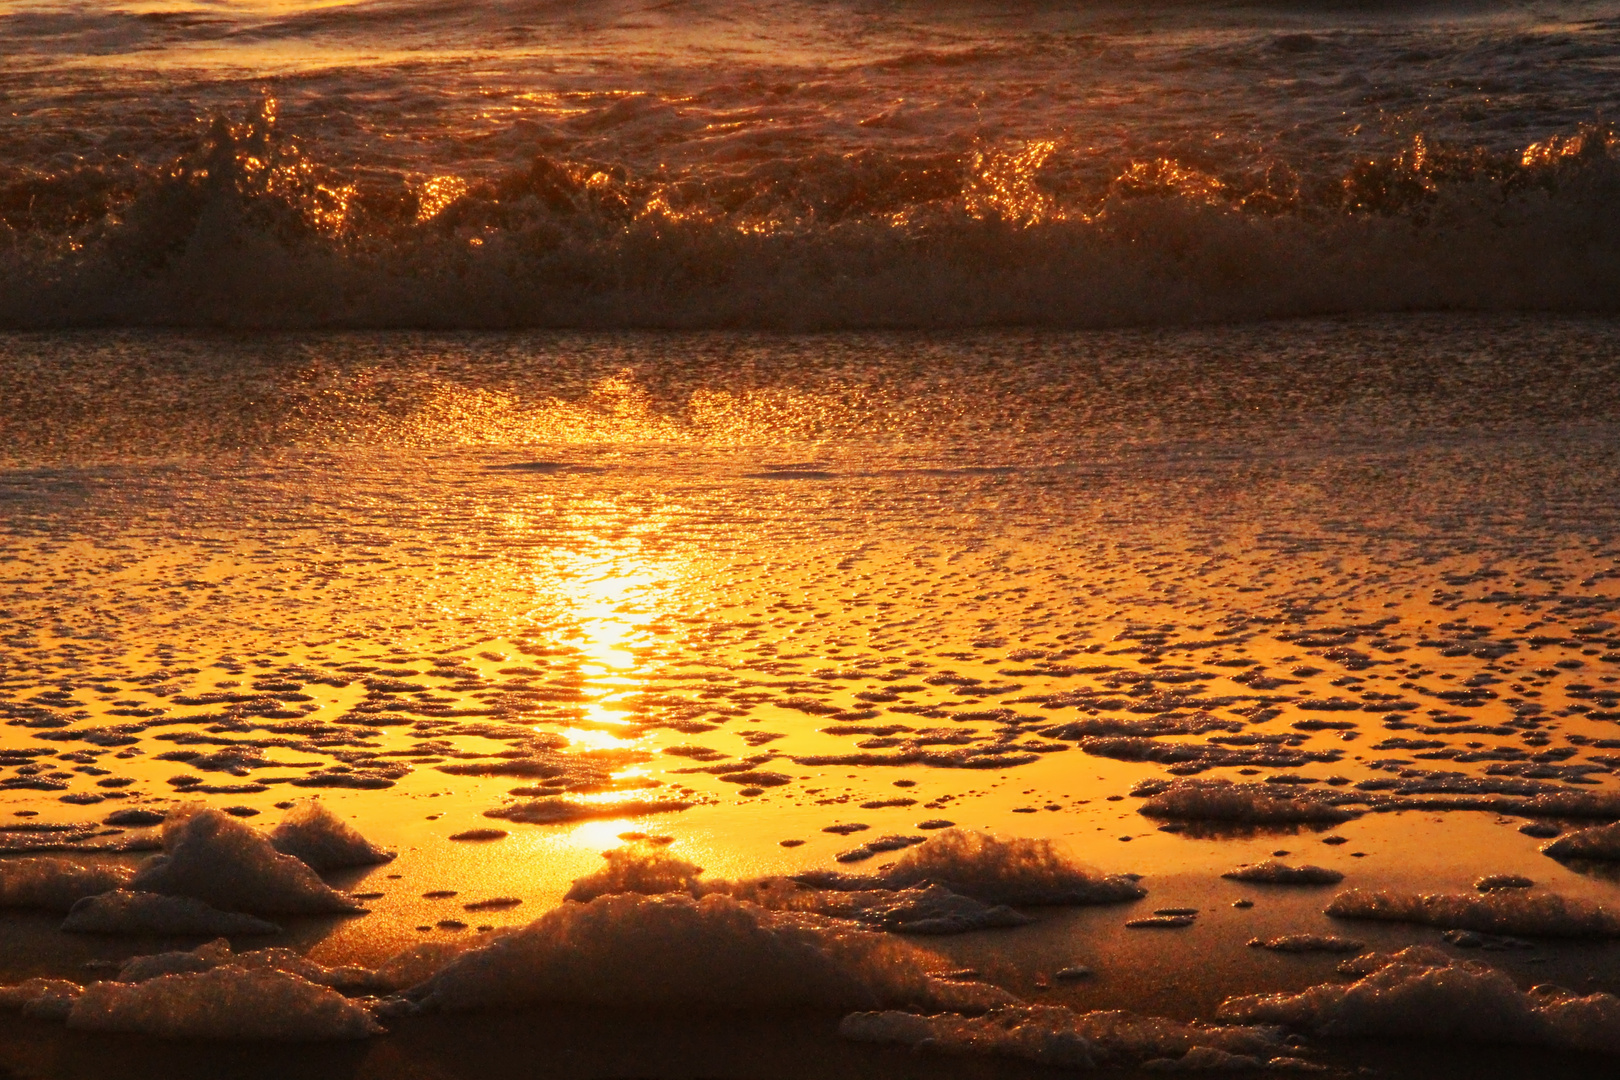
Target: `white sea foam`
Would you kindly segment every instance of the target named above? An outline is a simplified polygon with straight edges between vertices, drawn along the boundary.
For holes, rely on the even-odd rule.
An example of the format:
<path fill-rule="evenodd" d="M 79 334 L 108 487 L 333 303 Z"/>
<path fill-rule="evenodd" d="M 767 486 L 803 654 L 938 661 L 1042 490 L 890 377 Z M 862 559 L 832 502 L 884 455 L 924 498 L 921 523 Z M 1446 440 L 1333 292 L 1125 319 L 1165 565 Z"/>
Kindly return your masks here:
<path fill-rule="evenodd" d="M 820 887 L 850 889 L 896 889 L 935 883 L 951 891 L 986 903 L 1031 905 L 1102 904 L 1134 900 L 1146 895 L 1146 890 L 1130 875 L 1102 875 L 1085 869 L 1062 855 L 1049 839 L 1001 838 L 969 830 L 952 829 L 932 835 L 927 841 L 906 851 L 895 863 L 875 875 L 846 875 L 833 872 L 815 872 L 799 876 L 797 880 Z"/>
<path fill-rule="evenodd" d="M 893 889 L 844 891 L 807 888 L 787 879 L 779 879 L 777 888 L 752 888 L 747 897 L 775 910 L 805 911 L 833 918 L 852 920 L 873 929 L 909 934 L 944 935 L 1027 925 L 1034 920 L 1004 905 L 989 905 L 936 884 Z"/>
<path fill-rule="evenodd" d="M 188 812 L 172 811 L 163 826 L 164 853 L 145 862 L 131 883 L 132 889 L 194 897 L 223 909 L 267 913 L 308 914 L 351 912 L 359 909 L 354 901 L 329 887 L 302 861 L 276 851 L 264 835 L 218 810 L 192 808 Z"/>
<path fill-rule="evenodd" d="M 1287 1025 L 1334 1037 L 1395 1037 L 1538 1044 L 1562 1049 L 1620 1054 L 1620 1000 L 1606 993 L 1580 997 L 1563 991 L 1523 992 L 1502 972 L 1477 962 L 1455 962 L 1433 950 L 1407 949 L 1390 957 L 1370 956 L 1357 959 L 1367 973 L 1352 985 L 1320 984 L 1299 993 L 1230 998 L 1219 1007 L 1218 1017 L 1231 1022 Z"/>
<path fill-rule="evenodd" d="M 1359 952 L 1364 948 L 1363 942 L 1334 935 L 1292 934 L 1267 939 L 1255 938 L 1248 942 L 1249 947 L 1285 953 L 1329 952 L 1336 953 Z"/>
<path fill-rule="evenodd" d="M 140 983 L 104 982 L 90 985 L 74 1004 L 67 1018 L 70 1028 L 137 1033 L 163 1038 L 250 1041 L 317 1041 L 365 1038 L 382 1030 L 362 1006 L 325 987 L 294 974 L 272 969 L 251 970 L 229 964 L 204 971 L 162 975 Z"/>
<path fill-rule="evenodd" d="M 1325 911 L 1334 918 L 1408 922 L 1495 934 L 1584 938 L 1620 938 L 1620 917 L 1605 907 L 1581 899 L 1525 890 L 1511 890 L 1483 893 L 1459 893 L 1409 894 L 1390 891 L 1348 890 L 1336 896 Z"/>
<path fill-rule="evenodd" d="M 690 801 L 665 799 L 645 800 L 636 799 L 607 803 L 582 803 L 558 797 L 544 797 L 485 811 L 485 816 L 521 823 L 534 824 L 557 824 L 604 818 L 634 817 L 682 811 L 691 808 Z"/>
<path fill-rule="evenodd" d="M 633 848 L 609 849 L 601 853 L 607 864 L 598 872 L 576 880 L 565 896 L 565 900 L 587 902 L 599 896 L 620 893 L 656 894 L 675 892 L 694 894 L 699 890 L 697 880 L 702 871 L 702 867 L 658 851 L 646 851 Z"/>
<path fill-rule="evenodd" d="M 1279 797 L 1278 792 L 1256 784 L 1238 784 L 1217 780 L 1183 780 L 1161 786 L 1137 808 L 1139 813 L 1151 817 L 1179 820 L 1229 822 L 1237 824 L 1338 823 L 1355 816 L 1354 812 L 1307 793 L 1299 793 L 1294 797 Z"/>
<path fill-rule="evenodd" d="M 64 858 L 39 857 L 0 861 L 0 907 L 19 907 L 66 911 L 81 899 L 122 887 L 129 882 L 133 872 L 126 867 L 107 864 L 88 864 Z"/>
<path fill-rule="evenodd" d="M 1290 866 L 1275 859 L 1271 859 L 1260 863 L 1242 866 L 1222 874 L 1223 878 L 1253 883 L 1289 885 L 1315 885 L 1334 884 L 1343 880 L 1344 874 L 1338 871 L 1314 865 Z"/>
<path fill-rule="evenodd" d="M 196 898 L 137 891 L 115 890 L 82 899 L 73 905 L 60 929 L 70 932 L 114 934 L 189 935 L 256 934 L 278 932 L 280 927 L 251 915 L 221 911 Z"/>
<path fill-rule="evenodd" d="M 171 974 L 206 971 L 229 965 L 249 970 L 271 970 L 299 976 L 313 983 L 334 988 L 394 988 L 390 985 L 379 982 L 370 970 L 356 967 L 326 967 L 290 949 L 272 948 L 233 953 L 228 939 L 220 938 L 189 951 L 174 951 L 131 958 L 120 967 L 117 982 L 136 983 Z"/>
<path fill-rule="evenodd" d="M 45 978 L 34 978 L 13 986 L 0 986 L 0 1008 L 20 1010 L 26 1017 L 48 1019 L 65 1019 L 75 1001 L 84 991 L 77 983 L 65 980 Z"/>
<path fill-rule="evenodd" d="M 421 942 L 393 955 L 381 964 L 372 974 L 373 981 L 377 986 L 394 991 L 406 989 L 425 982 L 454 959 L 470 949 L 488 944 L 485 938 L 461 935 L 453 939 Z"/>
<path fill-rule="evenodd" d="M 694 896 L 724 895 L 776 911 L 800 912 L 853 921 L 869 928 L 911 934 L 956 934 L 991 928 L 1023 926 L 1032 920 L 1003 905 L 988 905 L 935 884 L 913 887 L 850 890 L 817 888 L 789 878 L 773 877 L 741 881 L 700 881 L 701 867 L 662 852 L 625 848 L 603 852 L 607 865 L 598 873 L 576 880 L 564 898 L 585 903 L 599 896 L 623 893 L 650 895 L 678 893 Z"/>
<path fill-rule="evenodd" d="M 845 1038 L 865 1042 L 896 1043 L 948 1053 L 1018 1058 L 1060 1068 L 1085 1069 L 1122 1059 L 1128 1063 L 1185 1055 L 1200 1047 L 1264 1059 L 1280 1053 L 1281 1033 L 1273 1028 L 1248 1026 L 1205 1026 L 1118 1011 L 1077 1013 L 1061 1006 L 1016 1006 L 994 1010 L 982 1016 L 925 1015 L 896 1011 L 854 1013 L 844 1019 L 839 1030 Z"/>
<path fill-rule="evenodd" d="M 269 836 L 270 844 L 279 852 L 297 858 L 319 872 L 349 867 L 373 865 L 390 861 L 394 855 L 374 844 L 337 816 L 317 798 L 296 802 Z"/>
<path fill-rule="evenodd" d="M 681 893 L 652 897 L 629 893 L 562 905 L 523 928 L 499 935 L 485 945 L 465 951 L 410 993 L 426 1008 L 464 1010 L 548 1003 L 697 1008 L 775 1008 L 795 1006 L 842 1009 L 905 1005 L 929 1008 L 983 1008 L 1011 1001 L 1004 992 L 978 984 L 955 984 L 928 976 L 933 958 L 890 937 L 807 915 L 774 912 L 718 894 L 696 899 Z"/>
<path fill-rule="evenodd" d="M 1590 860 L 1611 861 L 1620 860 L 1620 821 L 1612 824 L 1583 829 L 1563 836 L 1542 847 L 1541 851 L 1550 857 L 1561 860 Z"/>

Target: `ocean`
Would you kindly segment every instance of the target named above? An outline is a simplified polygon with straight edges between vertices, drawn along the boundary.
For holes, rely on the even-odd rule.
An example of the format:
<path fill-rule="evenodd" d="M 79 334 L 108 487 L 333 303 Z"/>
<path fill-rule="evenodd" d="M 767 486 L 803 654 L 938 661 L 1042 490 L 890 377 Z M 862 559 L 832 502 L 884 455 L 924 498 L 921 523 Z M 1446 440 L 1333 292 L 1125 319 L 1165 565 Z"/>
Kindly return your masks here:
<path fill-rule="evenodd" d="M 111 4 L 8 2 L 0 11 L 6 102 L 0 113 L 0 325 L 22 328 L 148 325 L 254 328 L 734 328 L 806 330 L 1034 325 L 1080 328 L 1414 310 L 1595 312 L 1614 309 L 1614 11 L 1603 4 L 1436 4 L 434 3 L 168 2 Z"/>
<path fill-rule="evenodd" d="M 0 1078 L 46 1078 L 1011 1077 L 1205 1070 L 1466 1078 L 1600 1075 L 1620 1052 L 1620 323 L 1614 277 L 1620 150 L 1608 122 L 1620 13 L 1613 4 L 1233 4 L 0 2 Z"/>

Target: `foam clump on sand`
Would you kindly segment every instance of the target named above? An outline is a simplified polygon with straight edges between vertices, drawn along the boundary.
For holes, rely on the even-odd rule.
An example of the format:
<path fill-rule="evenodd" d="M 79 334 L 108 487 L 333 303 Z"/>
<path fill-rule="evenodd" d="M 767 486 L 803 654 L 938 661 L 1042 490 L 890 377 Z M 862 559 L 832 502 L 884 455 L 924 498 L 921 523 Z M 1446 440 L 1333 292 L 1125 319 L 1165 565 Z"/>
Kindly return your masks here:
<path fill-rule="evenodd" d="M 645 800 L 637 799 L 614 802 L 594 803 L 581 803 L 558 797 L 541 797 L 508 806 L 485 811 L 483 816 L 528 824 L 556 824 L 595 819 L 633 817 L 688 810 L 694 803 L 683 800 Z"/>
<path fill-rule="evenodd" d="M 1289 885 L 1316 885 L 1335 884 L 1343 880 L 1344 873 L 1315 865 L 1290 866 L 1274 859 L 1259 863 L 1242 866 L 1221 875 L 1225 879 L 1254 883 Z"/>
<path fill-rule="evenodd" d="M 935 884 L 918 887 L 849 891 L 815 888 L 788 878 L 774 877 L 738 882 L 700 882 L 701 867 L 661 852 L 647 852 L 634 849 L 615 849 L 602 853 L 608 864 L 598 873 L 576 880 L 564 899 L 584 903 L 600 896 L 627 893 L 650 895 L 677 893 L 695 896 L 724 895 L 773 910 L 800 912 L 853 921 L 871 929 L 914 934 L 955 934 L 990 928 L 1021 926 L 1033 920 L 1003 905 L 988 905 Z"/>
<path fill-rule="evenodd" d="M 937 884 L 890 891 L 860 891 L 845 893 L 821 894 L 822 903 L 815 909 L 827 916 L 854 920 L 872 928 L 899 933 L 926 935 L 958 934 L 993 928 L 1011 928 L 1029 924 L 1032 919 L 1002 904 L 988 905 L 970 897 L 959 895 Z"/>
<path fill-rule="evenodd" d="M 330 888 L 303 861 L 277 851 L 264 835 L 216 809 L 172 810 L 163 826 L 163 854 L 153 856 L 142 865 L 131 883 L 132 889 L 196 898 L 223 909 L 264 913 L 313 914 L 353 912 L 360 909 L 352 899 Z"/>
<path fill-rule="evenodd" d="M 1337 895 L 1325 911 L 1333 918 L 1407 922 L 1493 934 L 1578 938 L 1620 938 L 1620 916 L 1595 903 L 1550 893 L 1513 890 L 1472 893 L 1403 894 L 1391 891 L 1349 890 Z"/>
<path fill-rule="evenodd" d="M 226 964 L 204 971 L 161 975 L 140 983 L 102 982 L 88 986 L 67 1015 L 69 1028 L 144 1034 L 161 1038 L 248 1041 L 318 1041 L 366 1038 L 383 1030 L 365 1009 L 335 991 L 294 974 L 269 968 L 253 970 Z"/>
<path fill-rule="evenodd" d="M 985 929 L 1019 927 L 1034 920 L 1004 905 L 988 905 L 935 884 L 892 890 L 841 891 L 806 888 L 789 879 L 768 879 L 752 888 L 748 898 L 772 909 L 809 912 L 832 918 L 851 920 L 872 929 L 904 934 L 943 935 L 966 933 Z"/>
<path fill-rule="evenodd" d="M 699 887 L 697 880 L 703 868 L 661 852 L 644 852 L 629 847 L 604 851 L 601 856 L 608 862 L 599 872 L 576 880 L 563 899 L 571 901 L 587 902 L 603 895 L 630 893 L 650 895 L 675 892 L 695 894 Z"/>
<path fill-rule="evenodd" d="M 66 911 L 83 898 L 120 888 L 128 883 L 133 873 L 128 868 L 111 865 L 94 865 L 63 858 L 40 857 L 0 861 L 0 906 Z"/>
<path fill-rule="evenodd" d="M 1230 998 L 1219 1007 L 1218 1018 L 1231 1022 L 1287 1025 L 1330 1037 L 1376 1037 L 1421 1038 L 1544 1045 L 1558 1049 L 1620 1054 L 1620 1000 L 1606 993 L 1580 997 L 1551 987 L 1522 992 L 1504 973 L 1478 962 L 1456 962 L 1433 949 L 1410 948 L 1390 956 L 1371 955 L 1354 960 L 1366 974 L 1351 985 L 1321 984 L 1299 993 Z"/>
<path fill-rule="evenodd" d="M 1505 873 L 1486 875 L 1476 880 L 1475 885 L 1476 891 L 1487 892 L 1509 889 L 1525 889 L 1533 887 L 1535 883 L 1532 879 L 1518 874 Z"/>
<path fill-rule="evenodd" d="M 0 986 L 0 1008 L 18 1010 L 25 1016 L 32 1018 L 61 1020 L 67 1017 L 75 1001 L 83 992 L 83 987 L 66 979 L 34 978 L 13 986 Z"/>
<path fill-rule="evenodd" d="M 1066 859 L 1048 839 L 1002 838 L 969 830 L 953 829 L 935 834 L 923 843 L 907 850 L 896 862 L 875 875 L 847 875 L 826 871 L 799 875 L 797 880 L 817 887 L 843 889 L 899 889 L 933 883 L 964 896 L 989 904 L 1064 905 L 1104 904 L 1136 900 L 1147 894 L 1131 875 L 1098 875 Z"/>
<path fill-rule="evenodd" d="M 277 925 L 247 914 L 221 911 L 196 898 L 120 889 L 82 899 L 73 905 L 61 926 L 62 931 L 84 933 L 170 935 L 210 935 L 275 933 L 281 929 Z"/>
<path fill-rule="evenodd" d="M 318 872 L 384 863 L 394 859 L 394 854 L 375 845 L 350 825 L 339 818 L 318 799 L 308 799 L 296 802 L 269 836 L 270 843 L 278 852 L 298 859 Z"/>
<path fill-rule="evenodd" d="M 1227 822 L 1241 824 L 1307 823 L 1314 822 L 1339 823 L 1356 816 L 1354 812 L 1302 791 L 1293 797 L 1280 797 L 1276 791 L 1256 784 L 1236 784 L 1222 780 L 1185 780 L 1167 784 L 1162 782 L 1138 786 L 1135 793 L 1149 795 L 1137 810 L 1145 816 L 1175 820 Z"/>
<path fill-rule="evenodd" d="M 1541 851 L 1550 857 L 1560 860 L 1580 860 L 1613 861 L 1620 860 L 1620 822 L 1583 829 L 1563 836 L 1542 847 Z"/>
<path fill-rule="evenodd" d="M 227 938 L 219 938 L 193 950 L 164 952 L 131 958 L 120 967 L 116 981 L 127 983 L 138 983 L 167 975 L 207 971 L 230 964 L 248 970 L 272 970 L 294 975 L 323 986 L 360 989 L 382 987 L 370 970 L 353 967 L 328 968 L 289 949 L 271 948 L 234 953 Z"/>
<path fill-rule="evenodd" d="M 860 1042 L 893 1043 L 945 1053 L 1016 1058 L 1058 1068 L 1089 1069 L 1104 1063 L 1139 1063 L 1183 1057 L 1201 1050 L 1245 1057 L 1256 1066 L 1281 1051 L 1281 1032 L 1270 1027 L 1204 1026 L 1118 1011 L 1079 1013 L 1060 1006 L 1015 1006 L 997 1009 L 978 1017 L 950 1014 L 926 1016 L 896 1011 L 854 1013 L 844 1018 L 838 1030 L 844 1038 Z"/>
<path fill-rule="evenodd" d="M 480 947 L 487 939 L 462 935 L 454 939 L 421 942 L 393 955 L 372 972 L 372 980 L 375 986 L 395 991 L 402 990 L 423 983 L 457 957 L 472 948 Z"/>
<path fill-rule="evenodd" d="M 1365 948 L 1363 942 L 1334 935 L 1294 934 L 1265 939 L 1255 937 L 1247 943 L 1249 947 L 1294 954 L 1316 952 L 1345 953 L 1359 953 Z"/>
<path fill-rule="evenodd" d="M 699 1008 L 766 1009 L 792 1007 L 843 1009 L 909 1006 L 928 1008 L 981 1009 L 1015 1000 L 991 986 L 950 983 L 927 975 L 933 957 L 887 937 L 810 916 L 771 911 L 718 894 L 696 899 L 681 893 L 650 897 L 628 892 L 560 906 L 523 928 L 501 934 L 483 946 L 465 951 L 408 994 L 425 1009 L 468 1010 L 542 1004 Z"/>

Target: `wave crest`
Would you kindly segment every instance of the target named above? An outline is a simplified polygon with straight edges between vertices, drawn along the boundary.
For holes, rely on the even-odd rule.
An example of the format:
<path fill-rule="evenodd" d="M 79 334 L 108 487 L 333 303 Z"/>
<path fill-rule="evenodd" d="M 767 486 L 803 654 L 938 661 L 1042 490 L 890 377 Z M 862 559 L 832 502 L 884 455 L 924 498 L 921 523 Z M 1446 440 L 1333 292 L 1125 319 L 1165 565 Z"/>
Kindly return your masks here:
<path fill-rule="evenodd" d="M 1110 176 L 1055 141 L 946 147 L 937 153 L 813 153 L 800 160 L 720 161 L 680 173 L 635 171 L 620 163 L 539 156 L 492 178 L 392 175 L 373 167 L 336 168 L 313 160 L 280 131 L 271 102 L 250 122 L 214 121 L 191 149 L 159 169 L 133 165 L 0 174 L 0 327 L 25 328 L 103 325 L 282 327 L 748 327 L 802 329 L 1010 325 L 1113 326 L 1418 309 L 1615 311 L 1620 293 L 1620 143 L 1609 128 L 1548 137 L 1515 154 L 1415 141 L 1398 155 L 1354 165 L 1345 175 L 1306 176 L 1279 160 L 1226 176 L 1170 157 L 1134 162 Z"/>

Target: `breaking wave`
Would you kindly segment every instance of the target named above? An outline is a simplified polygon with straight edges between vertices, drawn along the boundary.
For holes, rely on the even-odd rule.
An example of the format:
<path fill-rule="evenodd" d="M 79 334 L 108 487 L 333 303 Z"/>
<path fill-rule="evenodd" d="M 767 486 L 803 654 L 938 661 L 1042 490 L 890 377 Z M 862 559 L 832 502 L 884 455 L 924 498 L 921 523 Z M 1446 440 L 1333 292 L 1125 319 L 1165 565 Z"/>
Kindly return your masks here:
<path fill-rule="evenodd" d="M 170 162 L 0 168 L 0 327 L 23 328 L 124 325 L 259 327 L 747 327 L 787 329 L 1012 325 L 1087 327 L 1421 309 L 1599 311 L 1620 310 L 1620 143 L 1612 130 L 1593 126 L 1510 152 L 1414 140 L 1403 151 L 1315 178 L 1276 162 L 1220 172 L 1167 157 L 1129 161 L 1101 176 L 1058 141 L 946 142 L 938 152 L 877 147 L 738 166 L 661 171 L 610 160 L 542 155 L 508 163 L 488 178 L 405 177 L 320 161 L 278 130 L 270 108 L 250 122 L 216 121 Z"/>

